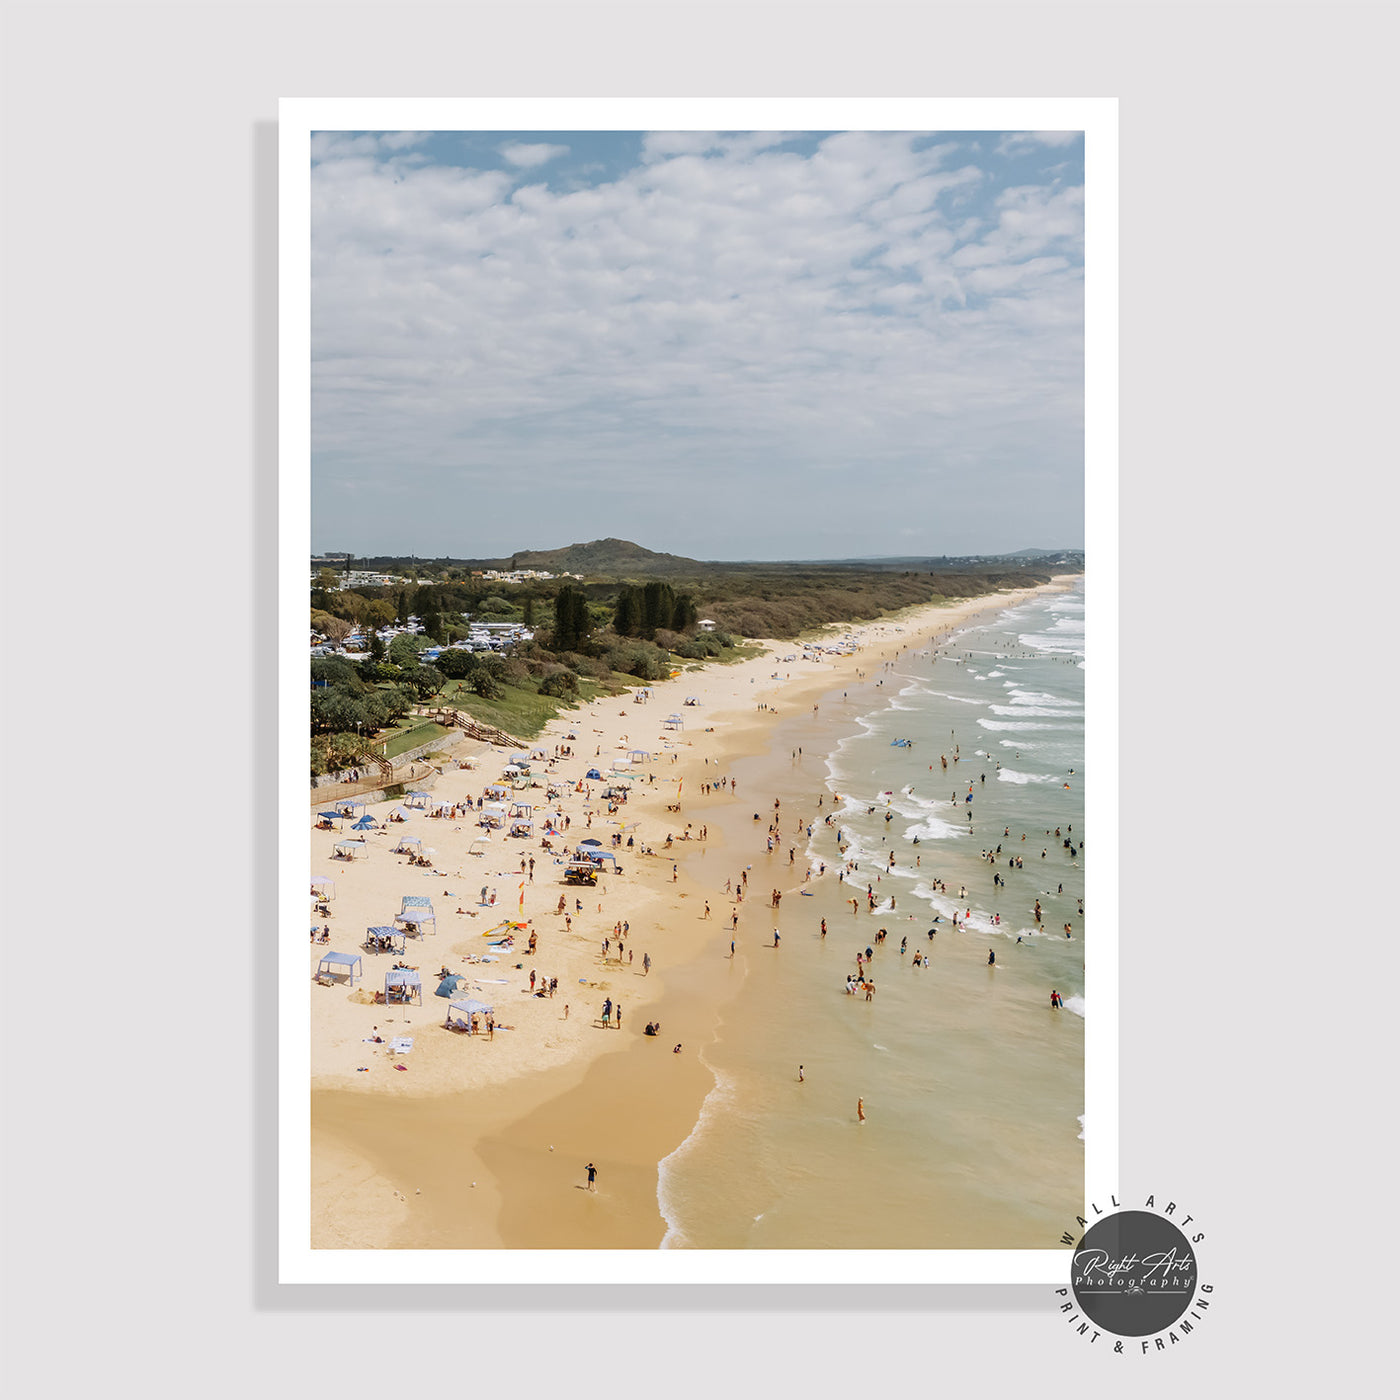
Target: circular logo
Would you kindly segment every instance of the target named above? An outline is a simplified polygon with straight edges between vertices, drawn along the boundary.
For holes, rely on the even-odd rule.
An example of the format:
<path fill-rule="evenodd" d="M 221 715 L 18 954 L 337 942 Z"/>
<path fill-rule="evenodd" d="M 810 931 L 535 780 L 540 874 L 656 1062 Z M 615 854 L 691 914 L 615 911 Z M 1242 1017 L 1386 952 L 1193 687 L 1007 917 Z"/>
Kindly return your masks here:
<path fill-rule="evenodd" d="M 1170 1221 L 1150 1211 L 1127 1210 L 1110 1215 L 1089 1228 L 1073 1252 L 1071 1283 L 1076 1300 L 1086 1317 L 1103 1330 L 1125 1337 L 1144 1337 L 1171 1327 L 1189 1307 L 1199 1277 L 1195 1254 L 1185 1234 Z"/>

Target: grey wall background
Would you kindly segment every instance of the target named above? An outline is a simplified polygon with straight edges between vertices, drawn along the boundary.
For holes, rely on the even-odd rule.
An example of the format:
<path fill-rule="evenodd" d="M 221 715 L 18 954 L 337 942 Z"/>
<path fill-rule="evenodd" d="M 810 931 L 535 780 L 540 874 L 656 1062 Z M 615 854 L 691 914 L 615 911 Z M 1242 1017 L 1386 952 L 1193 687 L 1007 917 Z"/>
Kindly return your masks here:
<path fill-rule="evenodd" d="M 1176 1395 L 1233 1367 L 1267 1385 L 1353 1384 L 1377 1354 L 1388 1261 L 1351 1216 L 1385 1199 L 1379 1147 L 1390 953 L 1378 933 L 1386 843 L 1374 814 L 1387 777 L 1384 664 L 1394 626 L 1381 578 L 1386 474 L 1395 461 L 1379 406 L 1393 390 L 1393 121 L 1382 101 L 1397 25 L 1382 7 L 1175 6 L 767 7 L 79 5 L 50 1 L 5 8 L 4 133 L 6 732 L 80 733 L 81 744 L 11 742 L 4 805 L 7 962 L 4 1151 L 8 1365 L 19 1393 L 71 1393 L 125 1374 L 152 1396 L 185 1395 L 196 1376 L 215 1393 L 404 1392 L 456 1380 L 512 1396 L 587 1374 L 612 1393 L 878 1393 L 894 1386 L 975 1393 Z M 276 850 L 272 819 L 219 818 L 220 848 L 181 814 L 213 794 L 252 814 L 273 780 L 276 257 L 275 106 L 280 95 L 875 95 L 1121 97 L 1122 1184 L 1187 1205 L 1209 1231 L 1202 1257 L 1219 1299 L 1212 1318 L 1173 1356 L 1112 1358 L 1066 1334 L 1046 1290 L 288 1290 L 275 1286 L 275 1021 L 267 976 Z M 203 703 L 169 719 L 169 786 L 105 794 L 87 697 L 29 664 L 76 635 L 113 734 L 140 731 L 150 708 L 120 677 L 139 676 L 159 699 L 198 685 Z M 162 971 L 159 999 L 104 978 L 99 1007 L 26 996 L 22 969 L 44 953 L 22 933 L 26 909 L 58 903 L 80 949 L 72 974 L 100 970 L 113 943 L 137 940 Z M 261 999 L 212 1020 L 195 972 L 216 965 L 254 980 Z M 225 660 L 216 677 L 189 676 L 159 646 L 216 624 Z M 150 593 L 155 624 L 133 638 L 102 579 L 109 571 Z M 206 596 L 185 604 L 171 580 L 205 581 Z M 94 795 L 78 825 L 69 815 L 78 789 Z"/>

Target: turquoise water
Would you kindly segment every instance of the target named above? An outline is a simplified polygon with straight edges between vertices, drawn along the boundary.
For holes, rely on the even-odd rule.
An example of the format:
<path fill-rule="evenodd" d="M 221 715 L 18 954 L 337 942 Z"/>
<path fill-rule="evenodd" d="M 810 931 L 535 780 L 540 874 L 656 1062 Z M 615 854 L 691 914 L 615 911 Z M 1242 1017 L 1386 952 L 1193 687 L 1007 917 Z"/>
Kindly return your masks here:
<path fill-rule="evenodd" d="M 819 713 L 782 719 L 768 755 L 734 764 L 740 800 L 715 811 L 734 879 L 749 867 L 731 976 L 741 982 L 714 1043 L 701 1052 L 718 1080 L 693 1135 L 661 1168 L 660 1196 L 671 1248 L 1050 1248 L 1083 1204 L 1083 1175 L 1084 757 L 1083 580 L 1072 589 L 988 617 L 938 641 L 910 632 L 870 649 L 863 681 L 822 698 Z M 845 981 L 868 946 L 874 996 L 847 995 Z M 1050 1007 L 1052 987 L 1064 998 L 1064 1010 Z M 777 822 L 780 838 L 768 852 L 769 827 Z M 784 891 L 779 910 L 768 903 L 774 887 Z"/>

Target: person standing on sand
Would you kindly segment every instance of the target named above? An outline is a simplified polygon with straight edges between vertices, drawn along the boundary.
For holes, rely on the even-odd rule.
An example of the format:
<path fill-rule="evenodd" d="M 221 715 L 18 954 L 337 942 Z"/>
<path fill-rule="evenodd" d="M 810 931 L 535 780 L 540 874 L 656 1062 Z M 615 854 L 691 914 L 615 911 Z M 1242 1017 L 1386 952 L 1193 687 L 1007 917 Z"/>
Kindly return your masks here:
<path fill-rule="evenodd" d="M 591 1161 L 586 1167 L 587 1181 L 587 1189 L 591 1192 L 596 1192 L 596 1183 L 597 1169 Z"/>
<path fill-rule="evenodd" d="M 800 1064 L 798 1078 L 799 1082 L 805 1082 L 804 1066 Z"/>
<path fill-rule="evenodd" d="M 858 1121 L 862 1123 L 866 1121 L 863 1106 L 863 1098 L 858 1098 L 857 1111 L 858 1117 Z"/>

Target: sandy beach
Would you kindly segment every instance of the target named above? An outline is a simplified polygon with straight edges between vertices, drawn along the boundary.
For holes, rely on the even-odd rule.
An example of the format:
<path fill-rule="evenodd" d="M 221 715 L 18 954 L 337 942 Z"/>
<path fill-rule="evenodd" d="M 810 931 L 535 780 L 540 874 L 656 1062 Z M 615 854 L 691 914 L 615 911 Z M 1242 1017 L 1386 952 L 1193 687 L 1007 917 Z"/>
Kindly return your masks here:
<path fill-rule="evenodd" d="M 380 829 L 366 833 L 363 857 L 347 862 L 331 856 L 350 831 L 310 831 L 310 874 L 335 880 L 329 925 L 330 943 L 310 946 L 312 1233 L 313 1248 L 657 1248 L 666 1229 L 657 1205 L 657 1164 L 690 1134 L 713 1079 L 698 1057 L 743 978 L 728 956 L 732 922 L 754 937 L 768 917 L 766 889 L 737 905 L 724 887 L 742 863 L 717 830 L 724 807 L 759 810 L 764 793 L 704 788 L 727 776 L 734 759 L 767 754 L 778 722 L 808 712 L 831 690 L 866 681 L 884 658 L 1037 594 L 1065 588 L 1059 580 L 1036 589 L 914 609 L 819 638 L 828 645 L 849 634 L 851 654 L 814 656 L 798 642 L 764 642 L 764 655 L 733 665 L 696 668 L 663 683 L 563 712 L 528 746 L 551 756 L 532 763 L 533 788 L 512 796 L 543 807 L 547 783 L 560 784 L 565 795 L 547 805 L 569 818 L 569 830 L 546 851 L 539 836 L 509 839 L 496 830 L 481 855 L 467 853 L 479 831 L 476 815 L 434 818 L 416 809 L 403 824 L 386 822 L 396 800 L 369 805 Z M 497 781 L 514 752 L 466 740 L 429 786 L 434 800 L 464 804 Z M 403 956 L 362 951 L 366 928 L 391 924 L 405 894 L 431 898 L 437 929 L 409 940 Z M 457 993 L 493 1007 L 495 1034 L 459 1035 L 442 1027 L 449 1002 L 434 995 L 440 967 L 467 978 Z M 563 885 L 554 857 L 584 838 L 601 839 L 621 863 L 593 888 Z M 611 815 L 589 768 L 604 773 L 631 750 L 646 750 L 627 802 Z M 423 1005 L 376 1005 L 371 997 L 396 961 L 419 968 Z M 363 978 L 354 988 L 314 980 L 320 957 L 329 949 L 362 956 Z M 486 931 L 522 917 L 528 927 L 492 962 Z M 407 835 L 432 851 L 428 870 L 392 850 Z M 605 997 L 622 1010 L 621 1029 L 599 1019 Z M 390 1053 L 390 1039 L 407 1036 L 414 1042 L 407 1054 Z M 538 987 L 558 979 L 553 996 L 531 995 L 531 972 Z M 585 1167 L 597 1165 L 596 1191 L 587 1190 Z M 629 926 L 619 961 L 615 928 Z"/>

